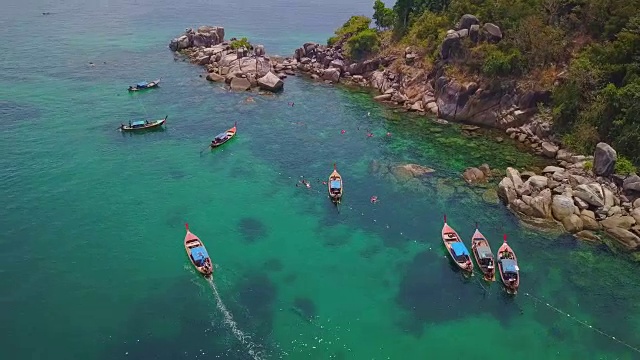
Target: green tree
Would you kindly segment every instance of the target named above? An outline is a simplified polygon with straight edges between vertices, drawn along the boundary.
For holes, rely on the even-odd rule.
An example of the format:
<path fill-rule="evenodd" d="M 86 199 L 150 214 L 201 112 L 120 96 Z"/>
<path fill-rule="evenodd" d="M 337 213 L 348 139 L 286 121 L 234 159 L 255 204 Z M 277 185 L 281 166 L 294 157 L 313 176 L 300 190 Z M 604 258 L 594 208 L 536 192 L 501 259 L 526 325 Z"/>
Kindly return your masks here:
<path fill-rule="evenodd" d="M 369 29 L 372 20 L 365 16 L 358 15 L 350 17 L 340 28 L 335 31 L 335 36 L 330 38 L 328 41 L 328 45 L 332 45 L 336 43 L 341 40 L 347 39 L 356 34 L 365 30 Z"/>
<path fill-rule="evenodd" d="M 386 7 L 384 3 L 380 0 L 376 0 L 373 7 L 374 11 L 373 19 L 374 19 L 377 27 L 383 29 L 390 28 L 393 24 L 395 20 L 395 14 L 392 9 Z"/>
<path fill-rule="evenodd" d="M 379 41 L 377 32 L 373 29 L 367 29 L 362 31 L 351 37 L 347 40 L 345 49 L 349 57 L 354 60 L 360 60 L 373 53 L 377 52 L 379 47 Z"/>

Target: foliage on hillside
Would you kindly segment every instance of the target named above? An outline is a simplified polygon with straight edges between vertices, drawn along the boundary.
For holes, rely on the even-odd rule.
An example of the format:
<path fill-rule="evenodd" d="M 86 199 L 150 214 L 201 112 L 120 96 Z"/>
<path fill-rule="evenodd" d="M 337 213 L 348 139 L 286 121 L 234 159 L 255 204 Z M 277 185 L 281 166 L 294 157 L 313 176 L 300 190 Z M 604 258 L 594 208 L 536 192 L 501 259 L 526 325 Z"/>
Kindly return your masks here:
<path fill-rule="evenodd" d="M 465 42 L 465 48 L 448 67 L 459 74 L 496 79 L 504 77 L 515 78 L 537 87 L 549 88 L 558 78 L 561 83 L 553 88 L 553 113 L 555 129 L 561 134 L 566 145 L 584 153 L 592 152 L 597 141 L 606 141 L 633 162 L 640 163 L 640 0 L 397 0 L 392 8 L 386 8 L 380 0 L 376 0 L 373 7 L 376 29 L 370 29 L 371 19 L 363 16 L 354 16 L 338 30 L 329 43 L 343 41 L 347 55 L 357 60 L 376 53 L 381 45 L 380 40 L 393 33 L 393 46 L 398 50 L 410 45 L 431 65 L 438 60 L 440 45 L 446 34 L 464 14 L 473 14 L 483 23 L 493 23 L 499 26 L 505 37 L 497 44 Z"/>
<path fill-rule="evenodd" d="M 328 39 L 328 45 L 334 45 L 342 41 L 345 52 L 349 57 L 355 60 L 359 60 L 378 51 L 380 42 L 378 32 L 374 29 L 370 29 L 371 19 L 365 16 L 352 16 L 344 25 L 335 31 L 335 36 Z"/>

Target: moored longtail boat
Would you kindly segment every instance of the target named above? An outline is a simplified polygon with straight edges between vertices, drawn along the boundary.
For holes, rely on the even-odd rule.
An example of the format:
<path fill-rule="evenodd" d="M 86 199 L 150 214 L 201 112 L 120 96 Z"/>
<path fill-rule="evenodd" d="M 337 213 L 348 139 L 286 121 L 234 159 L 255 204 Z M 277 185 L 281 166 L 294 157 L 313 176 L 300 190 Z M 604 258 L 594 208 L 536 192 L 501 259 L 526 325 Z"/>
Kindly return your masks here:
<path fill-rule="evenodd" d="M 186 235 L 184 241 L 184 245 L 189 259 L 192 263 L 198 272 L 199 272 L 205 276 L 209 276 L 212 275 L 213 269 L 212 263 L 210 258 L 202 242 L 197 236 L 190 232 L 188 224 L 185 224 L 186 231 Z"/>
<path fill-rule="evenodd" d="M 498 267 L 502 281 L 504 284 L 508 292 L 512 294 L 516 294 L 518 290 L 520 281 L 519 272 L 519 268 L 517 262 L 517 258 L 514 251 L 512 249 L 507 243 L 506 234 L 504 236 L 504 242 L 499 249 L 497 254 L 498 262 Z"/>
<path fill-rule="evenodd" d="M 472 251 L 478 265 L 483 274 L 484 279 L 487 281 L 495 281 L 495 260 L 488 241 L 478 229 L 477 223 L 476 225 L 476 229 L 472 237 Z"/>
<path fill-rule="evenodd" d="M 341 200 L 343 193 L 343 183 L 341 175 L 338 173 L 337 168 L 334 162 L 334 168 L 333 172 L 329 175 L 328 187 L 329 195 L 331 199 L 334 203 L 339 204 Z"/>
<path fill-rule="evenodd" d="M 237 129 L 237 122 L 236 122 L 233 127 L 229 129 L 224 132 L 217 135 L 212 141 L 210 145 L 211 148 L 214 148 L 220 146 L 230 140 L 235 136 Z"/>
<path fill-rule="evenodd" d="M 122 131 L 137 131 L 158 128 L 165 124 L 168 116 L 163 119 L 155 120 L 148 121 L 150 120 L 142 120 L 128 123 L 130 125 L 121 124 L 119 129 Z"/>
<path fill-rule="evenodd" d="M 473 272 L 473 264 L 469 252 L 456 231 L 447 224 L 446 215 L 444 215 L 444 225 L 442 229 L 442 239 L 445 246 L 451 257 L 460 269 L 467 272 Z"/>
<path fill-rule="evenodd" d="M 129 85 L 128 91 L 132 92 L 135 91 L 143 90 L 156 87 L 159 85 L 160 79 L 159 79 L 149 82 L 140 82 L 134 85 L 130 86 Z"/>

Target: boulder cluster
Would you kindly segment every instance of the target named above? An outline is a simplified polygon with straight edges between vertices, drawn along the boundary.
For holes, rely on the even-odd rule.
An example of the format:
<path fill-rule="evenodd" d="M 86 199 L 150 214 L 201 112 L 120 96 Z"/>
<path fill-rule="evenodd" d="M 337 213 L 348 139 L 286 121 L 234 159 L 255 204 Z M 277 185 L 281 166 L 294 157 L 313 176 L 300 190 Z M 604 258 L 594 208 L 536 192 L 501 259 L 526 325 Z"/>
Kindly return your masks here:
<path fill-rule="evenodd" d="M 623 176 L 613 174 L 617 157 L 616 151 L 606 143 L 598 143 L 593 157 L 575 155 L 563 149 L 559 150 L 550 146 L 542 145 L 548 156 L 554 153 L 559 166 L 547 166 L 539 175 L 528 171 L 522 172 L 510 167 L 506 169 L 506 175 L 498 185 L 498 194 L 503 203 L 522 217 L 559 222 L 569 232 L 573 233 L 579 238 L 591 241 L 600 241 L 599 233 L 604 232 L 614 239 L 619 248 L 629 251 L 640 251 L 640 177 L 635 174 Z"/>
<path fill-rule="evenodd" d="M 264 45 L 250 45 L 249 48 L 241 47 L 233 48 L 232 43 L 237 40 L 224 41 L 224 27 L 201 26 L 197 30 L 189 29 L 182 35 L 170 41 L 169 48 L 173 51 L 185 54 L 193 63 L 207 67 L 207 80 L 218 82 L 223 82 L 229 85 L 232 90 L 245 91 L 254 88 L 274 92 L 282 90 L 284 85 L 282 80 L 287 75 L 278 71 L 287 71 L 291 74 L 292 66 L 277 64 L 265 53 Z"/>

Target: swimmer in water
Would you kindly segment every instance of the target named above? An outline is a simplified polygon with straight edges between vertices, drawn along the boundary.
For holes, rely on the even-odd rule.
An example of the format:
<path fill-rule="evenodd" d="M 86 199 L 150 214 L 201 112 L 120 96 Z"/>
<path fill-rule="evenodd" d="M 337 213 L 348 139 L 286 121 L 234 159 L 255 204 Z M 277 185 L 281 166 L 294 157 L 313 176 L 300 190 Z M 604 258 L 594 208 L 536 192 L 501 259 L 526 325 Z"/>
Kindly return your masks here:
<path fill-rule="evenodd" d="M 345 134 L 347 132 L 344 130 L 345 129 L 341 130 L 341 134 Z"/>
<path fill-rule="evenodd" d="M 378 203 L 377 202 L 378 199 L 377 196 L 373 195 L 375 196 L 372 196 L 370 200 L 372 204 Z"/>

